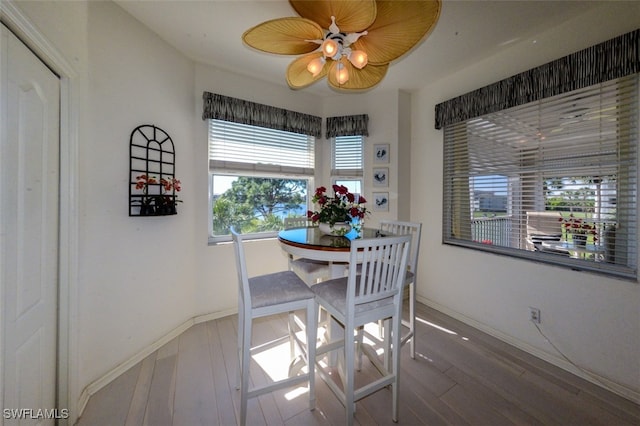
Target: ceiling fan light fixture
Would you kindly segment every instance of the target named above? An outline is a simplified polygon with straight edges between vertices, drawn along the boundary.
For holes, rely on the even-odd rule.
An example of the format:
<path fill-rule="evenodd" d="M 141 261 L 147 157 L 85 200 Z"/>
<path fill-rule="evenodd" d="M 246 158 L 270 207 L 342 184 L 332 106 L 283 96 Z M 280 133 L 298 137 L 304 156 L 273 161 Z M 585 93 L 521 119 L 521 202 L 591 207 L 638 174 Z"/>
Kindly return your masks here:
<path fill-rule="evenodd" d="M 314 77 L 318 75 L 322 70 L 326 62 L 326 61 L 324 57 L 318 57 L 316 58 L 311 60 L 307 66 L 307 69 Z"/>
<path fill-rule="evenodd" d="M 352 65 L 359 69 L 361 69 L 368 64 L 368 57 L 365 51 L 359 50 L 354 50 L 349 53 L 348 58 Z"/>
<path fill-rule="evenodd" d="M 385 0 L 288 0 L 300 17 L 278 18 L 258 25 L 245 32 L 243 36 L 244 42 L 255 49 L 276 54 L 305 55 L 293 61 L 287 69 L 286 79 L 292 89 L 303 88 L 327 76 L 329 87 L 345 92 L 367 90 L 379 84 L 385 76 L 390 63 L 409 51 L 428 35 L 438 21 L 442 0 L 389 1 Z M 327 63 L 329 59 L 335 62 Z"/>
<path fill-rule="evenodd" d="M 336 65 L 336 78 L 339 84 L 342 85 L 346 83 L 349 79 L 349 73 L 347 69 L 344 65 L 343 63 L 339 62 Z"/>
<path fill-rule="evenodd" d="M 332 39 L 326 39 L 322 44 L 321 48 L 323 53 L 325 57 L 333 58 L 335 56 L 340 54 L 340 46 L 338 42 L 336 40 Z"/>

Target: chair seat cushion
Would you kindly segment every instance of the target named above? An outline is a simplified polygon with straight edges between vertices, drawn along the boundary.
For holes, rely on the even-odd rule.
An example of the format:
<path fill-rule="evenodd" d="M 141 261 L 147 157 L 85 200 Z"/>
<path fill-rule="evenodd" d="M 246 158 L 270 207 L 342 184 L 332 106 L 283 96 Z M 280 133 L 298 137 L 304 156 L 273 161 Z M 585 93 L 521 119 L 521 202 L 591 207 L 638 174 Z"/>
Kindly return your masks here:
<path fill-rule="evenodd" d="M 296 259 L 290 262 L 291 267 L 306 273 L 312 273 L 325 272 L 329 275 L 329 266 L 327 262 L 313 260 L 304 258 Z"/>
<path fill-rule="evenodd" d="M 322 300 L 334 307 L 337 311 L 343 315 L 346 315 L 346 302 L 348 277 L 325 281 L 315 285 L 312 288 L 314 293 Z M 383 299 L 371 302 L 356 305 L 355 312 L 356 314 L 373 309 L 393 304 L 393 297 L 388 297 Z M 356 293 L 358 292 L 359 286 L 359 282 L 356 285 Z"/>
<path fill-rule="evenodd" d="M 292 271 L 283 271 L 278 273 L 267 274 L 249 278 L 249 283 L 253 308 L 258 308 L 283 303 L 313 298 L 314 294 L 306 284 Z"/>

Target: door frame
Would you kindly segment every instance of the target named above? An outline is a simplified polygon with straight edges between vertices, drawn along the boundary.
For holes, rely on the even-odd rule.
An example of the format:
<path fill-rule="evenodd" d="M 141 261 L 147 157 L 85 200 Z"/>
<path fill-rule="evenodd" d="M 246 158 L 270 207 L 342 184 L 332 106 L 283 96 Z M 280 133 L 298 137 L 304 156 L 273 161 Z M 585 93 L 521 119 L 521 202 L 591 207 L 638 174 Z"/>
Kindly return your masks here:
<path fill-rule="evenodd" d="M 74 424 L 77 419 L 79 387 L 78 380 L 78 330 L 77 326 L 78 308 L 77 280 L 78 274 L 78 146 L 79 77 L 77 73 L 56 47 L 32 24 L 24 13 L 10 0 L 1 0 L 0 5 L 0 21 L 24 43 L 54 72 L 60 76 L 60 144 L 59 231 L 58 305 L 57 350 L 56 407 L 69 409 L 69 419 L 60 420 L 60 424 Z M 0 350 L 0 377 L 4 375 L 2 354 Z M 0 319 L 0 346 L 3 339 L 3 326 Z M 0 402 L 4 397 L 2 388 L 0 385 Z"/>

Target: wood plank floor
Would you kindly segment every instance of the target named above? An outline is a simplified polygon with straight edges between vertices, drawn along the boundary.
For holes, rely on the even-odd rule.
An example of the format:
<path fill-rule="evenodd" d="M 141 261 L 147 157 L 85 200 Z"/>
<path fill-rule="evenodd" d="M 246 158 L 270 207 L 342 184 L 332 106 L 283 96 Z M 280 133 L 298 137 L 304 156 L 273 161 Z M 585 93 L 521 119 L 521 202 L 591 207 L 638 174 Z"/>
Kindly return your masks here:
<path fill-rule="evenodd" d="M 547 363 L 428 307 L 418 303 L 416 360 L 408 357 L 408 347 L 403 348 L 401 362 L 400 425 L 640 425 L 640 406 Z M 234 425 L 238 421 L 239 393 L 235 390 L 237 317 L 231 316 L 193 326 L 92 396 L 77 424 L 83 426 L 120 425 L 172 425 L 179 426 L 202 425 Z M 309 411 L 306 389 L 289 389 L 262 396 L 249 402 L 247 424 L 255 425 L 340 425 L 345 423 L 344 408 L 317 375 L 316 387 L 317 409 Z M 358 402 L 355 423 L 361 425 L 391 425 L 391 391 L 384 389 Z M 268 374 L 281 374 L 271 369 L 286 362 L 287 344 L 268 350 L 273 358 L 259 358 L 250 372 L 253 383 L 262 383 L 269 379 Z M 254 343 L 265 343 L 286 332 L 286 316 L 268 320 L 259 320 L 254 327 Z M 372 376 L 373 366 L 364 361 L 361 377 Z"/>

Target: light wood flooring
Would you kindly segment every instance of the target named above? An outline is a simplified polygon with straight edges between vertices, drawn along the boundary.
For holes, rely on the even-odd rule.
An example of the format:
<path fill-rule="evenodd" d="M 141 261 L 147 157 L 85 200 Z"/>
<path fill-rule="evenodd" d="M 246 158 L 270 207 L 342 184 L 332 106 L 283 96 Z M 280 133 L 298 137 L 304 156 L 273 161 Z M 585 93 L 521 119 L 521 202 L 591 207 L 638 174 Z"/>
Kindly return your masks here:
<path fill-rule="evenodd" d="M 408 356 L 408 347 L 403 347 L 401 363 L 400 425 L 640 425 L 640 406 L 549 364 L 428 307 L 417 304 L 417 353 L 415 361 Z M 240 394 L 235 389 L 237 321 L 235 315 L 195 325 L 148 357 L 92 396 L 77 424 L 83 426 L 120 425 L 172 425 L 179 426 L 202 425 L 236 425 Z M 321 379 L 316 375 L 317 409 L 308 411 L 308 393 L 284 390 L 249 400 L 248 425 L 341 425 L 345 423 L 344 409 Z M 355 423 L 359 425 L 391 425 L 391 391 L 384 389 L 357 403 Z M 255 343 L 267 342 L 286 332 L 286 316 L 270 320 L 259 320 L 254 326 Z M 266 380 L 263 367 L 287 364 L 287 359 L 275 354 L 276 362 L 263 358 L 252 368 L 251 379 L 260 384 Z M 373 366 L 364 361 L 361 376 L 372 375 Z"/>

